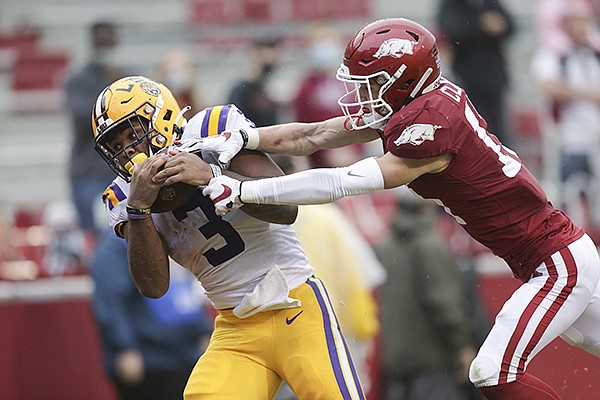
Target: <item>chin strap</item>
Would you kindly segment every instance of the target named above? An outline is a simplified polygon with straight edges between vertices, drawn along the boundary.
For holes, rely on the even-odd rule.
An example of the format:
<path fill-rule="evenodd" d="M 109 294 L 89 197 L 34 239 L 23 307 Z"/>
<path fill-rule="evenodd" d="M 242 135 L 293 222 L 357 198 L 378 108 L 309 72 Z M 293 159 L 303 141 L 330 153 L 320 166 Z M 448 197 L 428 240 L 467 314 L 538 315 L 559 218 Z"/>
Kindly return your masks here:
<path fill-rule="evenodd" d="M 181 128 L 182 129 L 184 129 L 187 124 L 187 119 L 183 118 L 183 114 L 192 109 L 191 108 L 191 107 L 192 106 L 188 105 L 183 108 L 180 111 L 177 115 L 174 121 L 175 121 L 175 125 Z M 180 118 L 181 119 L 181 123 L 179 123 Z"/>
<path fill-rule="evenodd" d="M 410 103 L 418 95 L 426 81 L 433 72 L 433 68 L 429 67 L 421 77 L 417 84 L 411 93 L 406 99 L 403 104 L 403 107 Z M 430 87 L 423 89 L 423 93 L 425 93 L 425 90 L 429 88 Z"/>
<path fill-rule="evenodd" d="M 185 128 L 187 124 L 187 119 L 183 117 L 183 114 L 191 109 L 191 106 L 187 105 L 182 109 L 180 111 L 177 115 L 174 121 L 174 126 L 175 140 L 179 140 L 183 134 Z"/>

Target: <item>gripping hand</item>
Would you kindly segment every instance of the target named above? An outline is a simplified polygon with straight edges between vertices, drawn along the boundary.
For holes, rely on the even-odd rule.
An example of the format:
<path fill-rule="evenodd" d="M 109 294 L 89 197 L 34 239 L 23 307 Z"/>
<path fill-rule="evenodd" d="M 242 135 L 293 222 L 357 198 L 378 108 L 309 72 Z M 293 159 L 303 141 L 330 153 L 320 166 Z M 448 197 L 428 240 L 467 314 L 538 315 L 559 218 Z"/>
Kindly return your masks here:
<path fill-rule="evenodd" d="M 258 134 L 254 131 L 249 135 L 248 131 L 241 129 L 234 129 L 236 130 L 227 131 L 217 136 L 213 136 L 205 138 L 192 139 L 180 141 L 175 143 L 175 147 L 181 151 L 194 152 L 205 150 L 219 154 L 218 161 L 221 167 L 226 168 L 231 160 L 241 149 L 246 148 L 252 149 L 248 141 L 248 136 L 253 136 Z"/>
<path fill-rule="evenodd" d="M 225 175 L 221 175 L 210 180 L 207 186 L 203 190 L 203 195 L 211 198 L 215 207 L 216 215 L 223 216 L 229 212 L 239 208 L 243 205 L 240 199 L 241 182 Z"/>

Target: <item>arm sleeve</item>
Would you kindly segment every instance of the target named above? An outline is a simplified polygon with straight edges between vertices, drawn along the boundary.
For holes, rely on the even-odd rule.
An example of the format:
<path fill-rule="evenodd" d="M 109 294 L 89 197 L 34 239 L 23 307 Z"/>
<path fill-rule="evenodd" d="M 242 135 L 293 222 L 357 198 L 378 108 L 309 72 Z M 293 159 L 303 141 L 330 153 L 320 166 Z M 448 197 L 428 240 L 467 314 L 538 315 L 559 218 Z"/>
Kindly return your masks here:
<path fill-rule="evenodd" d="M 362 194 L 384 188 L 384 181 L 382 173 L 375 159 L 371 157 L 360 161 L 347 167 L 339 168 L 328 168 L 308 170 L 284 176 L 243 182 L 240 189 L 240 200 L 245 203 L 264 204 L 297 204 L 301 205 L 329 203 L 344 197 Z"/>

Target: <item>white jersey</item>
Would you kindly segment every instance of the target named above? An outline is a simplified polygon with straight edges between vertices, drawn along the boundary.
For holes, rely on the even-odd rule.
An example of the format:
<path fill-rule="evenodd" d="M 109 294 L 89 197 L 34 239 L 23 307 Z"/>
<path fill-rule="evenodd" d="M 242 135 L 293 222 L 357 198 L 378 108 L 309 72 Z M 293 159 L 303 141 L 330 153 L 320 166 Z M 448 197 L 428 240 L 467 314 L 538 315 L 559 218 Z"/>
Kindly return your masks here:
<path fill-rule="evenodd" d="M 240 210 L 233 211 L 222 217 L 216 216 L 211 199 L 203 196 L 201 187 L 187 204 L 176 210 L 152 215 L 155 226 L 167 243 L 169 255 L 177 262 L 192 272 L 201 283 L 216 309 L 232 308 L 238 306 L 245 295 L 252 293 L 268 272 L 277 269 L 281 271 L 290 291 L 303 283 L 314 273 L 301 247 L 291 226 L 268 223 L 252 217 Z M 227 130 L 249 127 L 253 125 L 236 106 L 226 105 L 206 109 L 193 116 L 185 128 L 182 140 L 217 135 Z M 118 176 L 106 191 L 104 197 L 110 223 L 114 227 L 127 220 L 126 205 L 130 184 Z M 208 162 L 216 163 L 215 155 L 203 152 L 201 157 Z"/>

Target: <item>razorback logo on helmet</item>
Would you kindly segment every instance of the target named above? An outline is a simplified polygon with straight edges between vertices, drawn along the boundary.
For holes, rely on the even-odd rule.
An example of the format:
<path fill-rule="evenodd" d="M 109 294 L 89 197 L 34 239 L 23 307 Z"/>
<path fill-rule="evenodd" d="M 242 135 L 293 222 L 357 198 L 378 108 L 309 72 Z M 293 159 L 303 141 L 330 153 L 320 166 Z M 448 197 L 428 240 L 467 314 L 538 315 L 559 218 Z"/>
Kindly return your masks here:
<path fill-rule="evenodd" d="M 410 55 L 414 55 L 414 46 L 417 42 L 406 40 L 408 39 L 391 38 L 393 39 L 388 39 L 382 43 L 377 51 L 374 55 L 374 57 L 379 59 L 385 56 L 391 56 L 395 58 L 399 58 L 406 54 Z"/>
<path fill-rule="evenodd" d="M 393 143 L 397 146 L 408 143 L 417 146 L 421 144 L 426 140 L 433 141 L 434 139 L 435 131 L 442 127 L 438 125 L 422 124 L 415 124 L 406 128 L 401 134 Z"/>

